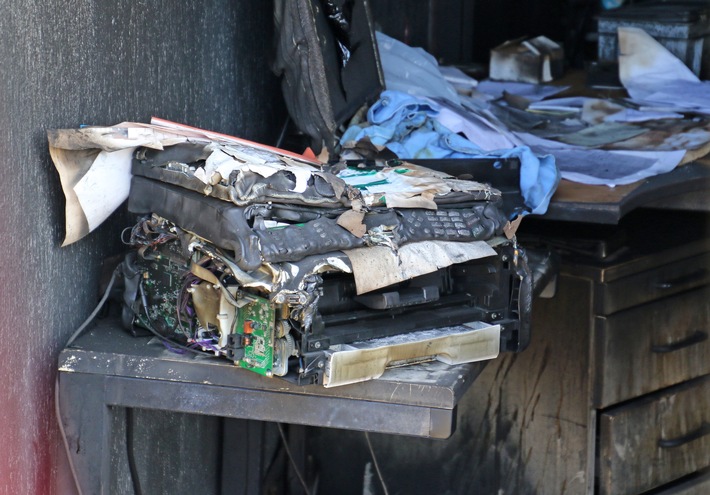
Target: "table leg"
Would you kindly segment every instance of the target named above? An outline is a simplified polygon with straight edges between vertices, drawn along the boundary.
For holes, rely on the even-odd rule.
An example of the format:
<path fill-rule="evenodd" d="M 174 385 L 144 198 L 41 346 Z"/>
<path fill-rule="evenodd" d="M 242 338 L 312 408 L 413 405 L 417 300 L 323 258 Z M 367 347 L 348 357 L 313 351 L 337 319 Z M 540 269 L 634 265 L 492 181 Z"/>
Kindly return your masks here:
<path fill-rule="evenodd" d="M 109 493 L 110 467 L 109 459 L 110 455 L 109 443 L 111 436 L 111 411 L 104 400 L 105 380 L 103 376 L 65 373 L 60 373 L 58 385 L 59 415 L 68 447 L 71 466 L 81 495 L 100 495 Z"/>

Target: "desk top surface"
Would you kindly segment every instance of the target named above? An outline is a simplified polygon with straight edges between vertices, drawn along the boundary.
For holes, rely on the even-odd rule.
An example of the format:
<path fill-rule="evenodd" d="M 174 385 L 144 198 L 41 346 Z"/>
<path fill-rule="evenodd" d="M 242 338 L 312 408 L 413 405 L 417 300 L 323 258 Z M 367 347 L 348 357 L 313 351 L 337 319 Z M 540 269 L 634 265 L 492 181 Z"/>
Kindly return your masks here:
<path fill-rule="evenodd" d="M 226 359 L 192 354 L 179 354 L 170 350 L 157 339 L 148 337 L 134 337 L 121 328 L 117 320 L 108 319 L 100 321 L 71 345 L 59 354 L 59 371 L 63 373 L 81 373 L 210 385 L 305 396 L 327 397 L 418 406 L 445 409 L 453 409 L 462 395 L 485 367 L 485 362 L 452 366 L 437 361 L 388 370 L 378 379 L 340 387 L 326 388 L 319 385 L 297 385 L 280 378 L 267 378 L 237 367 Z"/>
<path fill-rule="evenodd" d="M 706 145 L 701 148 L 686 152 L 683 163 L 670 172 L 654 176 L 631 184 L 613 187 L 583 184 L 562 180 L 552 199 L 548 211 L 542 218 L 546 219 L 598 224 L 617 224 L 622 217 L 634 209 L 642 207 L 654 207 L 670 209 L 710 211 L 710 160 L 707 156 L 710 151 L 710 145 Z M 605 99 L 623 98 L 628 95 L 624 89 L 596 88 L 587 85 L 588 73 L 580 70 L 570 70 L 560 79 L 551 83 L 569 88 L 555 97 L 586 96 Z"/>
<path fill-rule="evenodd" d="M 710 160 L 702 159 L 695 162 L 680 166 L 668 173 L 655 176 L 631 184 L 614 187 L 586 185 L 562 180 L 543 219 L 605 224 L 616 224 L 625 215 L 637 207 L 655 207 L 673 209 L 690 209 L 710 211 Z"/>

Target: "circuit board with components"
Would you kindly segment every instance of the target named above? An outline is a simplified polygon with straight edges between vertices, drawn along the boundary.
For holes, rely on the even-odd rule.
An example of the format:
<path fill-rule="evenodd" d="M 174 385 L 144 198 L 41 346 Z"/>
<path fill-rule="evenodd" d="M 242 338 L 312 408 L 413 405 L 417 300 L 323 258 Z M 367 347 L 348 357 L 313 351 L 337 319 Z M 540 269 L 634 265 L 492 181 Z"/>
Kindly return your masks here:
<path fill-rule="evenodd" d="M 243 348 L 243 357 L 235 362 L 240 366 L 266 376 L 271 376 L 274 362 L 274 311 L 268 299 L 255 297 L 254 301 L 238 309 L 234 334 L 240 337 Z"/>
<path fill-rule="evenodd" d="M 189 271 L 189 262 L 181 252 L 179 243 L 173 242 L 167 242 L 151 253 L 149 258 L 138 257 L 136 266 L 141 272 L 141 281 L 139 287 L 139 294 L 142 310 L 137 312 L 135 323 L 143 327 L 149 325 L 163 335 L 168 336 L 179 331 L 180 323 L 180 297 L 186 275 Z"/>

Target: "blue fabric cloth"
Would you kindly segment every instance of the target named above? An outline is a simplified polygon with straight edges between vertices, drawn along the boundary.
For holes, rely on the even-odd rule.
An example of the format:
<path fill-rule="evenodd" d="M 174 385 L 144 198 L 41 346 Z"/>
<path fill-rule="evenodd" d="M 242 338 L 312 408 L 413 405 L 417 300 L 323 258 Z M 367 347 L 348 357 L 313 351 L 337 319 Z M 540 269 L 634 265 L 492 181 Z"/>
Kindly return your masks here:
<path fill-rule="evenodd" d="M 485 151 L 469 140 L 447 129 L 436 120 L 437 110 L 436 104 L 428 100 L 415 97 L 401 92 L 388 90 L 382 93 L 380 99 L 371 106 L 367 114 L 368 120 L 367 125 L 355 125 L 348 128 L 341 138 L 341 144 L 346 147 L 351 143 L 367 138 L 375 145 L 386 147 L 400 159 L 474 158 L 478 157 L 517 158 L 521 161 L 520 187 L 525 204 L 533 214 L 545 214 L 551 198 L 560 180 L 560 175 L 553 156 L 549 155 L 538 157 L 526 145 L 505 150 Z"/>

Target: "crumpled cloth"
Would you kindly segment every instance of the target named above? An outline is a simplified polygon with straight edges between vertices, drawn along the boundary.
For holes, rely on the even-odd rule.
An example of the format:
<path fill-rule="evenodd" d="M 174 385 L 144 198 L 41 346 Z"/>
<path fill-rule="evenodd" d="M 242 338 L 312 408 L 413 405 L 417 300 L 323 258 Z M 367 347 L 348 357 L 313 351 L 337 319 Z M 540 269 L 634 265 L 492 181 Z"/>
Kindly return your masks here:
<path fill-rule="evenodd" d="M 521 163 L 520 188 L 525 204 L 532 214 L 544 214 L 547 210 L 551 198 L 560 180 L 560 174 L 553 155 L 536 156 L 527 146 L 517 146 L 513 148 L 490 151 L 486 151 L 471 141 L 449 130 L 438 121 L 439 106 L 431 100 L 410 95 L 397 91 L 387 90 L 382 93 L 380 99 L 371 106 L 367 114 L 367 123 L 350 126 L 343 135 L 339 143 L 345 148 L 353 147 L 353 144 L 364 139 L 369 139 L 372 144 L 379 147 L 385 147 L 401 159 L 474 158 L 490 157 L 495 158 L 518 158 Z"/>

